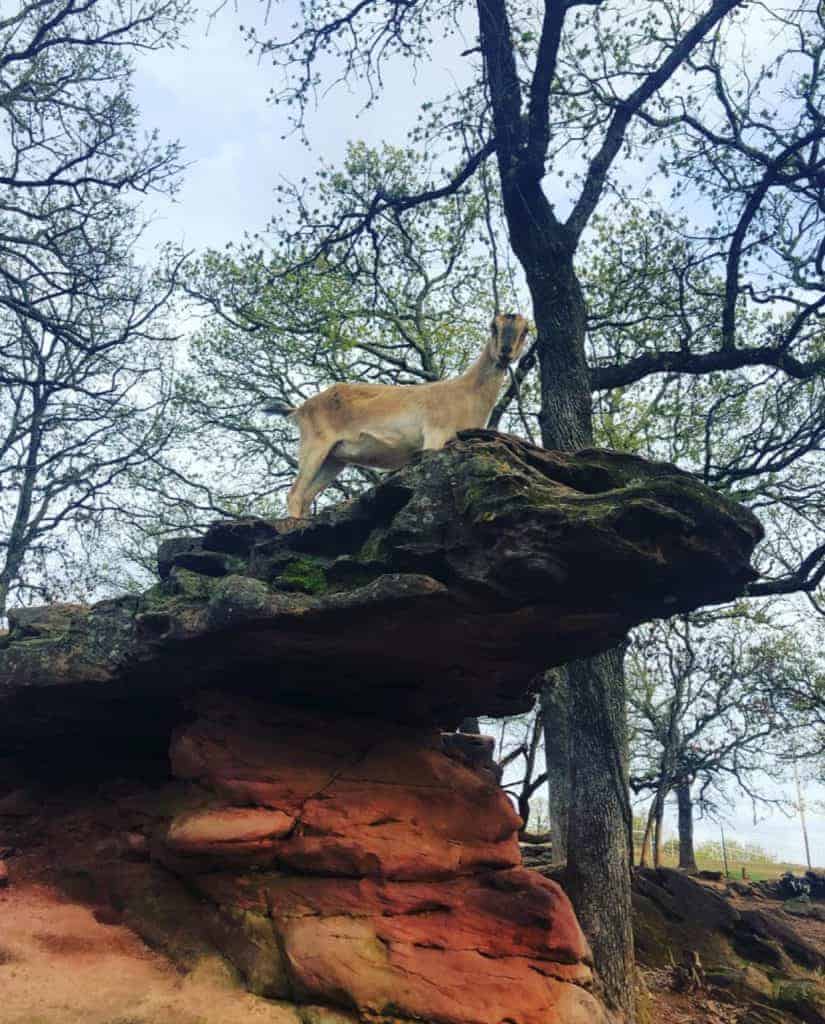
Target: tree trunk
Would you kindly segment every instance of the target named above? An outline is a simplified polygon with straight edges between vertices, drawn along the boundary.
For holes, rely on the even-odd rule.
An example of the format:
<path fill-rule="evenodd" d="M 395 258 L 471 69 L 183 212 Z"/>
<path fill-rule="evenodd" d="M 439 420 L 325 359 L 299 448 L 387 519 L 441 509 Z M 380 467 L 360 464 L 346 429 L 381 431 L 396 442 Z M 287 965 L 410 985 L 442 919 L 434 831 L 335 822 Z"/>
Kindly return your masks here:
<path fill-rule="evenodd" d="M 543 725 L 540 712 L 538 708 L 533 719 L 530 740 L 525 753 L 525 762 L 524 777 L 521 790 L 518 797 L 518 810 L 523 822 L 522 832 L 526 830 L 529 824 L 531 808 L 531 800 L 538 784 L 534 782 L 535 764 L 542 735 Z"/>
<path fill-rule="evenodd" d="M 545 682 L 540 695 L 540 712 L 544 733 L 548 802 L 548 814 L 554 861 L 562 862 L 566 859 L 568 844 L 568 828 L 570 797 L 569 747 L 569 682 L 566 668 L 549 670 L 545 675 Z"/>
<path fill-rule="evenodd" d="M 590 944 L 607 1003 L 633 1021 L 635 1014 L 633 937 L 631 923 L 630 875 L 632 852 L 632 820 L 627 783 L 626 712 L 621 650 L 566 665 L 568 716 L 558 696 L 553 702 L 556 721 L 568 720 L 570 754 L 566 771 L 561 764 L 549 786 L 550 792 L 569 792 L 567 860 L 567 888 Z M 586 314 L 582 292 L 573 265 L 574 246 L 563 225 L 558 224 L 537 181 L 522 180 L 512 192 L 503 174 L 503 195 L 512 245 L 523 267 L 531 294 L 537 330 L 542 402 L 540 420 L 544 447 L 574 450 L 592 444 L 592 402 L 584 346 Z M 545 743 L 554 746 L 552 730 L 546 730 Z"/>
<path fill-rule="evenodd" d="M 5 545 L 5 558 L 0 570 L 0 622 L 6 617 L 9 595 L 14 584 L 18 582 L 18 576 L 25 559 L 31 537 L 27 535 L 30 527 L 35 484 L 37 480 L 42 439 L 42 425 L 47 402 L 37 387 L 32 394 L 32 412 L 28 435 L 28 446 L 23 474 L 14 515 Z"/>
<path fill-rule="evenodd" d="M 540 373 L 542 443 L 548 448 L 577 449 L 592 443 L 592 398 L 584 345 L 586 320 L 584 299 L 573 264 L 578 237 L 557 219 L 542 189 L 547 142 L 527 141 L 528 121 L 522 108 L 522 89 L 504 0 L 478 0 L 479 36 L 493 118 L 501 193 L 511 246 L 525 273 L 533 305 Z M 567 859 L 570 896 L 590 941 L 607 1002 L 622 1013 L 629 1023 L 635 1019 L 634 971 L 630 895 L 630 855 L 632 823 L 626 780 L 626 737 L 622 654 L 615 651 L 567 666 L 569 697 L 570 802 Z M 554 742 L 548 729 L 545 742 Z"/>
<path fill-rule="evenodd" d="M 661 868 L 663 819 L 667 790 L 662 784 L 657 791 L 654 803 L 653 859 L 654 867 Z"/>
<path fill-rule="evenodd" d="M 571 715 L 570 719 L 571 791 L 567 872 L 567 887 L 582 926 L 591 943 L 607 1001 L 632 1021 L 634 1016 L 634 952 L 630 905 L 632 813 L 628 797 L 624 683 L 622 667 L 623 652 L 617 649 L 600 656 L 569 665 Z"/>
<path fill-rule="evenodd" d="M 651 803 L 648 814 L 640 852 L 639 867 L 648 867 L 650 863 L 652 834 L 654 825 L 655 811 L 655 797 Z"/>
<path fill-rule="evenodd" d="M 634 965 L 629 872 L 632 864 L 632 820 L 627 781 L 626 708 L 621 650 L 615 650 L 564 666 L 568 682 L 555 700 L 557 721 L 564 721 L 563 694 L 567 699 L 568 757 L 566 771 L 561 763 L 549 788 L 568 793 L 567 887 L 583 929 L 587 934 L 608 1003 L 634 1020 Z M 574 450 L 592 443 L 591 395 L 584 351 L 585 311 L 583 298 L 561 230 L 527 273 L 538 331 L 542 397 L 541 426 L 544 447 Z M 552 747 L 549 731 L 544 741 Z"/>
<path fill-rule="evenodd" d="M 698 872 L 695 856 L 693 829 L 693 806 L 691 792 L 691 786 L 689 782 L 681 782 L 676 788 L 676 792 L 678 804 L 679 858 L 679 868 L 692 873 Z"/>

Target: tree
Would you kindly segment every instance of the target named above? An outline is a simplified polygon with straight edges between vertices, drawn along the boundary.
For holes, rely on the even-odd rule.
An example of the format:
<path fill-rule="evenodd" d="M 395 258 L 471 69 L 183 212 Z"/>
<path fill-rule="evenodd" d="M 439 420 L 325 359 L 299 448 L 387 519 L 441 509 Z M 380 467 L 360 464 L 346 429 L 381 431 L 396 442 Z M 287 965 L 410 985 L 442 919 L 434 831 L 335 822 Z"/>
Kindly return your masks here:
<path fill-rule="evenodd" d="M 708 484 L 749 505 L 767 525 L 767 538 L 757 555 L 762 577 L 748 592 L 761 597 L 803 592 L 818 611 L 816 594 L 825 574 L 822 525 L 825 508 L 820 482 L 825 431 L 825 375 L 821 372 L 786 373 L 778 368 L 743 364 L 725 370 L 691 371 L 676 368 L 633 383 L 598 386 L 595 395 L 596 430 L 603 443 L 673 462 L 696 473 Z M 724 315 L 726 280 L 719 255 L 684 221 L 676 222 L 658 209 L 629 203 L 621 224 L 599 221 L 583 277 L 589 301 L 588 342 L 595 381 L 604 368 L 614 377 L 638 361 L 668 360 L 668 349 L 678 337 L 681 352 L 689 349 L 698 361 L 712 355 Z M 772 301 L 766 312 L 761 301 L 740 312 L 736 324 L 744 340 L 780 330 L 787 318 Z M 813 327 L 797 353 L 815 350 L 822 343 Z"/>
<path fill-rule="evenodd" d="M 524 824 L 522 834 L 537 834 L 536 822 L 539 816 L 534 798 L 547 779 L 547 774 L 539 770 L 538 764 L 542 741 L 542 719 L 537 705 L 528 714 L 505 719 L 489 724 L 496 734 L 495 759 L 503 774 L 502 783 L 505 790 L 514 801 Z"/>
<path fill-rule="evenodd" d="M 375 228 L 392 220 L 402 231 L 433 207 L 463 195 L 479 177 L 493 190 L 488 162 L 495 158 L 497 177 L 493 214 L 501 213 L 530 292 L 536 324 L 542 441 L 557 448 L 590 443 L 592 393 L 609 401 L 631 387 L 649 408 L 654 380 L 701 379 L 713 389 L 721 373 L 737 373 L 748 394 L 743 465 L 768 503 L 774 474 L 818 451 L 816 408 L 821 396 L 822 350 L 816 326 L 822 295 L 816 278 L 821 201 L 820 135 L 821 23 L 818 7 L 807 2 L 789 14 L 760 7 L 744 14 L 736 0 L 694 4 L 658 1 L 638 14 L 615 2 L 547 2 L 538 9 L 504 0 L 392 3 L 310 0 L 293 26 L 274 39 L 250 30 L 250 42 L 284 74 L 273 98 L 291 105 L 299 131 L 323 75 L 365 82 L 369 103 L 378 102 L 386 63 L 395 58 L 424 63 L 434 42 L 474 22 L 478 45 L 468 48 L 455 91 L 441 103 L 428 103 L 409 137 L 429 166 L 420 188 L 389 177 L 339 203 L 318 204 L 306 183 L 287 189 L 280 219 L 287 227 L 277 276 L 308 266 L 379 281 L 386 269 Z M 569 718 L 564 747 L 548 763 L 570 763 L 568 795 L 557 806 L 569 805 L 568 885 L 595 951 L 609 999 L 631 1016 L 628 856 L 631 821 L 625 783 L 624 695 L 617 654 L 568 669 L 554 689 L 554 714 Z M 679 336 L 678 348 L 662 333 L 656 343 L 636 348 L 634 324 L 621 317 L 617 331 L 632 344 L 605 352 L 585 348 L 588 313 L 583 269 L 586 242 L 599 208 L 620 219 L 633 190 L 644 191 L 627 157 L 637 157 L 662 180 L 673 181 L 669 218 L 688 210 L 702 223 L 685 225 L 688 263 L 669 277 L 668 292 L 714 310 L 696 325 L 679 321 L 680 301 L 667 303 Z M 825 572 L 824 549 L 811 524 L 799 537 L 789 536 L 753 593 L 804 591 L 814 596 Z M 753 72 L 742 64 L 743 41 L 768 19 L 776 41 L 769 64 Z M 705 426 L 736 397 L 736 387 L 715 394 Z M 792 422 L 803 399 L 810 413 L 795 445 Z M 783 511 L 777 508 L 773 537 L 783 534 Z M 705 270 L 720 284 L 703 294 Z M 778 454 L 771 433 L 777 424 L 782 434 Z M 729 459 L 731 490 L 740 476 Z M 785 565 L 788 547 L 801 547 Z M 453 172 L 439 169 L 452 159 Z"/>
<path fill-rule="evenodd" d="M 126 196 L 173 188 L 180 171 L 177 145 L 160 146 L 155 136 L 139 138 L 136 111 L 130 95 L 131 51 L 173 44 L 190 11 L 186 0 L 151 0 L 131 8 L 101 0 L 37 0 L 0 19 L 0 102 L 4 141 L 0 163 L 0 402 L 3 426 L 0 436 L 0 618 L 12 593 L 19 599 L 49 595 L 58 560 L 72 561 L 72 550 L 107 509 L 106 496 L 139 466 L 155 458 L 167 435 L 160 419 L 168 398 L 164 378 L 168 362 L 161 313 L 171 292 L 135 267 L 131 252 L 141 227 Z"/>
<path fill-rule="evenodd" d="M 630 782 L 635 792 L 654 792 L 640 859 L 644 866 L 652 833 L 653 865 L 660 866 L 663 811 L 668 794 L 676 792 L 679 828 L 679 867 L 696 871 L 693 837 L 693 808 L 696 801 L 709 812 L 725 797 L 727 781 L 755 802 L 771 802 L 760 782 L 783 774 L 782 751 L 787 745 L 789 733 L 807 725 L 807 716 L 788 716 L 775 697 L 786 673 L 787 638 L 762 611 L 756 615 L 734 607 L 721 613 L 684 616 L 638 629 L 628 657 L 628 686 L 633 756 Z"/>

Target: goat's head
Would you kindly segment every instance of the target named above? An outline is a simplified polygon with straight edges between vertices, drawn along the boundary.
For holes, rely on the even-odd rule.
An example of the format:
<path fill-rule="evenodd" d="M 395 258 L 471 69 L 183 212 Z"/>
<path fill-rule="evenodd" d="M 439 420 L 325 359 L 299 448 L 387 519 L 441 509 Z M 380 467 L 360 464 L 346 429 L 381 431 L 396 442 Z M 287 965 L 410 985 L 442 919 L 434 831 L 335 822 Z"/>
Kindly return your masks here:
<path fill-rule="evenodd" d="M 491 338 L 489 345 L 492 357 L 499 369 L 505 369 L 512 363 L 518 360 L 522 353 L 530 326 L 527 320 L 519 314 L 498 314 L 493 319 L 491 325 Z"/>

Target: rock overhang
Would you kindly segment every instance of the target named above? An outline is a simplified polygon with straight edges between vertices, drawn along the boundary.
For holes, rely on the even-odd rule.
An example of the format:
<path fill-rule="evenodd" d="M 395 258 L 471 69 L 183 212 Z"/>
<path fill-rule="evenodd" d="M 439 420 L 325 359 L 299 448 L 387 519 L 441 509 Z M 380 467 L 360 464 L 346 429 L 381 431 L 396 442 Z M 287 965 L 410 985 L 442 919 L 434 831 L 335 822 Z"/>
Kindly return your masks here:
<path fill-rule="evenodd" d="M 299 523 L 245 519 L 214 524 L 203 537 L 176 539 L 160 547 L 160 582 L 143 594 L 107 600 L 91 607 L 67 606 L 10 613 L 11 631 L 0 645 L 0 734 L 44 733 L 105 713 L 106 703 L 141 700 L 154 709 L 207 686 L 254 694 L 285 704 L 326 706 L 398 721 L 419 721 L 450 728 L 469 715 L 507 715 L 526 709 L 537 674 L 553 665 L 608 649 L 639 622 L 738 597 L 754 575 L 749 561 L 762 527 L 748 511 L 674 467 L 595 448 L 574 453 L 548 452 L 494 431 L 465 431 L 443 450 L 425 453 L 353 502 Z"/>

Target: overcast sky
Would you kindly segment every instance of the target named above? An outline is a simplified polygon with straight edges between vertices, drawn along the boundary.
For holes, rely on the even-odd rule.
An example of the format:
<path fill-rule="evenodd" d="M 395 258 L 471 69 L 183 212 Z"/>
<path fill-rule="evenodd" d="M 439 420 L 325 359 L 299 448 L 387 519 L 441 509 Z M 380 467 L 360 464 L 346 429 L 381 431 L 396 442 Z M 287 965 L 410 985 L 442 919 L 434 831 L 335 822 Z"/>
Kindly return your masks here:
<path fill-rule="evenodd" d="M 312 146 L 308 148 L 290 129 L 284 109 L 267 102 L 267 94 L 276 81 L 272 67 L 250 55 L 239 28 L 244 21 L 262 26 L 262 5 L 258 0 L 238 0 L 237 7 L 229 3 L 212 19 L 201 13 L 186 32 L 185 49 L 148 54 L 139 58 L 136 81 L 137 97 L 145 126 L 159 129 L 163 138 L 182 140 L 189 166 L 182 189 L 174 203 L 156 199 L 149 203 L 157 218 L 147 238 L 146 251 L 159 241 L 175 240 L 197 249 L 239 239 L 245 231 L 260 231 L 274 212 L 273 190 L 278 182 L 312 175 L 320 157 L 332 162 L 342 157 L 348 140 L 362 139 L 378 147 L 383 141 L 401 144 L 422 102 L 446 91 L 463 72 L 467 60 L 459 55 L 472 42 L 459 36 L 440 42 L 432 65 L 413 78 L 409 66 L 398 66 L 385 80 L 391 101 L 364 112 L 364 94 L 339 88 L 321 98 L 309 121 Z M 293 1 L 273 6 L 270 27 L 276 18 L 289 22 Z"/>
<path fill-rule="evenodd" d="M 400 144 L 422 101 L 440 94 L 465 72 L 466 60 L 459 54 L 474 43 L 471 38 L 450 37 L 438 45 L 433 62 L 413 80 L 408 67 L 399 68 L 387 79 L 387 101 L 359 115 L 364 98 L 339 89 L 323 98 L 309 125 L 314 148 L 307 149 L 296 135 L 282 140 L 289 127 L 281 109 L 265 102 L 274 80 L 271 68 L 249 55 L 238 26 L 245 21 L 260 24 L 262 4 L 255 0 L 239 0 L 235 7 L 230 3 L 211 20 L 201 14 L 187 32 L 186 49 L 140 56 L 136 81 L 137 98 L 146 128 L 157 128 L 165 139 L 180 138 L 189 166 L 176 202 L 150 197 L 146 209 L 155 219 L 144 241 L 142 257 L 150 261 L 155 246 L 170 240 L 198 250 L 240 240 L 245 232 L 260 231 L 274 211 L 273 190 L 280 179 L 297 180 L 312 173 L 321 155 L 328 161 L 340 160 L 348 139 L 363 139 L 376 146 L 384 141 Z M 754 827 L 750 805 L 743 799 L 729 815 L 729 829 L 741 842 L 756 842 L 785 859 L 802 862 L 804 853 L 799 822 L 775 813 Z M 825 866 L 825 816 L 812 808 L 808 815 L 814 862 Z M 718 825 L 697 821 L 697 841 L 720 838 Z M 290 21 L 290 3 L 273 7 L 272 17 Z M 821 804 L 825 799 L 822 787 L 808 787 L 810 800 Z M 675 832 L 675 810 L 669 809 L 669 828 Z"/>

